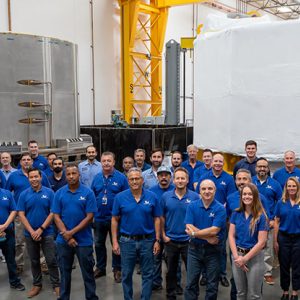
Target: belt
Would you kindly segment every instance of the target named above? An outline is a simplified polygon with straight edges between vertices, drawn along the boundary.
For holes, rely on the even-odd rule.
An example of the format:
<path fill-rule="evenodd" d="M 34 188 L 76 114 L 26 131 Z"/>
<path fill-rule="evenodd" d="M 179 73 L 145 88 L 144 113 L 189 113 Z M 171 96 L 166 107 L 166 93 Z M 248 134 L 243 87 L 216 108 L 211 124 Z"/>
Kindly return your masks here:
<path fill-rule="evenodd" d="M 249 249 L 241 248 L 237 246 L 237 251 L 243 254 L 247 254 L 249 251 L 250 253 L 250 251 L 252 248 Z"/>
<path fill-rule="evenodd" d="M 279 231 L 281 235 L 282 234 L 284 236 L 286 236 L 292 238 L 296 238 L 300 237 L 300 233 L 295 234 L 291 234 L 283 231 Z"/>
<path fill-rule="evenodd" d="M 129 235 L 121 233 L 120 235 L 121 237 L 125 237 L 136 241 L 147 239 L 149 239 L 153 237 L 153 235 L 152 234 L 136 235 Z"/>

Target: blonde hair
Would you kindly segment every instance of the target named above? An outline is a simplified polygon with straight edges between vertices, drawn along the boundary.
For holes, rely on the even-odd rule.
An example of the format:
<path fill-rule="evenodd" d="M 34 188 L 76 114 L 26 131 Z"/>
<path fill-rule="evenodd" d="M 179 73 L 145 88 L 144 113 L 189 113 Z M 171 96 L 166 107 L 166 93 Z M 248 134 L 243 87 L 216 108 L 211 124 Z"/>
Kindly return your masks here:
<path fill-rule="evenodd" d="M 240 192 L 240 207 L 235 211 L 241 212 L 245 212 L 245 205 L 242 200 L 242 195 L 245 188 L 249 188 L 251 191 L 253 196 L 253 200 L 251 208 L 252 219 L 250 223 L 250 230 L 252 235 L 253 235 L 256 227 L 256 225 L 262 214 L 264 214 L 267 220 L 268 218 L 264 209 L 261 203 L 258 190 L 255 184 L 251 183 L 249 183 L 244 185 Z"/>
<path fill-rule="evenodd" d="M 288 181 L 292 181 L 296 184 L 297 188 L 297 190 L 295 202 L 296 204 L 300 204 L 300 185 L 298 179 L 295 177 L 291 177 L 289 178 L 288 178 L 284 186 L 284 188 L 282 196 L 282 202 L 285 203 L 286 203 L 286 201 L 290 199 L 289 194 L 287 190 Z"/>

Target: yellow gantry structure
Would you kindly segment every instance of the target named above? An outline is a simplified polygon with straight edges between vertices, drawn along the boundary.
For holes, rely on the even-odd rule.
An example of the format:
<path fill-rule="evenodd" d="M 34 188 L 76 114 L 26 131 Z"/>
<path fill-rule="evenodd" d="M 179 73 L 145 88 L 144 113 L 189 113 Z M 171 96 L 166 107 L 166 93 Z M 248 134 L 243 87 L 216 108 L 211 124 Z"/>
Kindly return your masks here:
<path fill-rule="evenodd" d="M 119 0 L 121 15 L 121 25 L 122 65 L 122 101 L 123 117 L 128 123 L 132 123 L 132 118 L 141 118 L 147 116 L 160 116 L 162 109 L 162 54 L 168 16 L 168 9 L 173 6 L 196 3 L 207 2 L 206 0 L 196 0 L 192 1 L 188 0 Z"/>

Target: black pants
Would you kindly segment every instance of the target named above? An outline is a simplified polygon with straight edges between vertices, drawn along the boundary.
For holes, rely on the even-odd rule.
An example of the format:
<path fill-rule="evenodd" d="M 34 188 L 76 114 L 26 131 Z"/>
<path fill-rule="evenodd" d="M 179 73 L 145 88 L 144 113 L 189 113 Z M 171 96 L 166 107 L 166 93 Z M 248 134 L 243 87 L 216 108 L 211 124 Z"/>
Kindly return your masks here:
<path fill-rule="evenodd" d="M 296 291 L 300 289 L 300 236 L 294 237 L 280 232 L 278 233 L 279 253 L 278 257 L 280 264 L 280 281 L 281 287 L 283 291 L 288 291 L 290 284 L 290 267 L 292 270 L 292 289 Z"/>
<path fill-rule="evenodd" d="M 165 244 L 165 251 L 167 258 L 167 266 L 166 283 L 167 295 L 167 299 L 176 299 L 177 276 L 177 272 L 180 255 L 186 267 L 187 265 L 187 260 L 188 242 L 181 242 L 171 241 Z"/>

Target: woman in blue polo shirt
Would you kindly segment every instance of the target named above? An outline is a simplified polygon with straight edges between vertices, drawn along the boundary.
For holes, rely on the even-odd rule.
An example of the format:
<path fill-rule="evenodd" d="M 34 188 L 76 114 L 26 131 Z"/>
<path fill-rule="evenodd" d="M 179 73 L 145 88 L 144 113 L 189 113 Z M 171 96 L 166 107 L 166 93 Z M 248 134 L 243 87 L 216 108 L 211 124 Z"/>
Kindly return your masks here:
<path fill-rule="evenodd" d="M 282 199 L 277 204 L 275 209 L 274 242 L 274 248 L 278 256 L 280 264 L 280 283 L 283 291 L 282 300 L 298 300 L 298 291 L 300 288 L 300 185 L 296 177 L 290 177 L 285 184 Z M 290 281 L 292 282 L 292 294 L 290 299 L 289 297 L 289 291 Z M 290 269 L 292 269 L 292 281 L 290 278 Z"/>
<path fill-rule="evenodd" d="M 242 188 L 240 196 L 240 207 L 233 212 L 230 222 L 229 235 L 229 243 L 232 254 L 232 270 L 237 289 L 237 300 L 248 299 L 262 299 L 261 289 L 263 282 L 265 268 L 264 265 L 264 254 L 263 249 L 267 240 L 268 228 L 268 223 L 267 216 L 262 206 L 257 188 L 254 184 L 249 183 Z"/>

